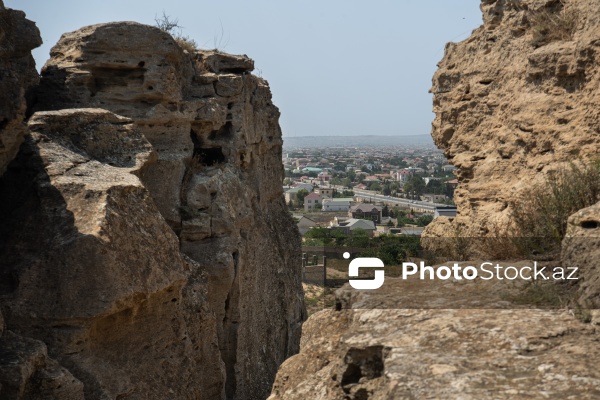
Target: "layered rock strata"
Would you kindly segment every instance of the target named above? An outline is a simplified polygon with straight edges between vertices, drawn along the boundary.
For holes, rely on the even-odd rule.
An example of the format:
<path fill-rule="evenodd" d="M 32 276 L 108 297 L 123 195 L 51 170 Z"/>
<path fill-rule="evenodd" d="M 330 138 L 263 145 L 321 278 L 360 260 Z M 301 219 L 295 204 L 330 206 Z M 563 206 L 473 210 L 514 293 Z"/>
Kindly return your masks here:
<path fill-rule="evenodd" d="M 277 122 L 279 116 L 266 81 L 251 74 L 254 62 L 245 56 L 232 56 L 217 52 L 186 53 L 170 36 L 159 29 L 131 22 L 90 26 L 63 36 L 51 52 L 51 58 L 44 67 L 30 124 L 31 134 L 3 180 L 2 193 L 11 197 L 3 207 L 2 248 L 7 260 L 1 271 L 7 283 L 1 293 L 6 322 L 13 331 L 46 342 L 49 354 L 82 383 L 85 398 L 139 398 L 260 399 L 268 396 L 278 365 L 298 350 L 301 324 L 304 318 L 299 266 L 299 237 L 282 197 L 281 132 Z"/>

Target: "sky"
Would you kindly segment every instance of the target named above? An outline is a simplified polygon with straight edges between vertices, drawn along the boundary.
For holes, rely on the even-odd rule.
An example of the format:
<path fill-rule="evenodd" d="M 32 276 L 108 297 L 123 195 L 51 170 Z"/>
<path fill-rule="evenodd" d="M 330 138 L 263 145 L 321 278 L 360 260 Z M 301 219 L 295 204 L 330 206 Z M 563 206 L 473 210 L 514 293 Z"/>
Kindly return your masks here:
<path fill-rule="evenodd" d="M 437 63 L 442 59 L 445 43 L 465 40 L 482 22 L 478 0 L 305 0 L 301 1 L 277 0 L 161 0 L 110 0 L 96 1 L 74 0 L 4 0 L 6 7 L 23 10 L 39 26 L 44 44 L 33 52 L 39 70 L 47 59 L 50 49 L 64 32 L 70 32 L 87 25 L 115 21 L 135 21 L 152 25 L 163 13 L 178 20 L 184 35 L 194 39 L 203 48 L 215 48 L 232 54 L 246 54 L 255 60 L 255 73 L 269 81 L 274 101 L 282 113 L 280 121 L 284 137 L 302 136 L 379 135 L 391 136 L 429 134 L 433 117 L 431 96 L 428 92 Z"/>

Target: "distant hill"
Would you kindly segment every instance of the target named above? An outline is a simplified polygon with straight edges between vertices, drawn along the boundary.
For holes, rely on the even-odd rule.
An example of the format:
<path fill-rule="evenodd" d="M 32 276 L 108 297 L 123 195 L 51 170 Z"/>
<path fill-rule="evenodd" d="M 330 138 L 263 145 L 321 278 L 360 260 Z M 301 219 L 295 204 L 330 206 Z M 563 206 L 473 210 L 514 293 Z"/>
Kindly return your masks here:
<path fill-rule="evenodd" d="M 294 148 L 303 147 L 307 148 L 322 147 L 356 147 L 371 146 L 376 147 L 399 146 L 434 146 L 432 138 L 429 134 L 424 135 L 392 136 L 367 135 L 357 136 L 313 136 L 291 137 L 284 137 L 283 148 Z"/>

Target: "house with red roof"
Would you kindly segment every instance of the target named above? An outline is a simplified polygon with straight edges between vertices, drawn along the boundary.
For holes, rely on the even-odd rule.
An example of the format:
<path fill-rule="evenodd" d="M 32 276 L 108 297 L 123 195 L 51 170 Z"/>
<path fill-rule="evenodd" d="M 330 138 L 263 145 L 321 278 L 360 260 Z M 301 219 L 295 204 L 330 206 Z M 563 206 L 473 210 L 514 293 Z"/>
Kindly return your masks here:
<path fill-rule="evenodd" d="M 307 211 L 311 210 L 320 209 L 322 206 L 323 197 L 319 194 L 313 192 L 308 195 L 304 198 L 304 210 Z"/>

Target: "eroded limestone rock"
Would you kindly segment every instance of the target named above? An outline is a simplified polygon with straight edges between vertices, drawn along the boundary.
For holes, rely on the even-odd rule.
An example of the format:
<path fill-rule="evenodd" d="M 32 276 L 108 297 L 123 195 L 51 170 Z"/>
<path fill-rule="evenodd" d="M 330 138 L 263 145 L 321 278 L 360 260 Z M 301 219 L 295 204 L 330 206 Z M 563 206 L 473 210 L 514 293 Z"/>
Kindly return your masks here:
<path fill-rule="evenodd" d="M 579 269 L 581 278 L 581 282 L 579 282 L 579 295 L 577 299 L 579 306 L 585 309 L 600 309 L 600 202 L 590 207 L 581 210 L 571 216 L 568 221 L 567 237 L 563 238 L 561 260 L 565 267 L 575 267 Z"/>
<path fill-rule="evenodd" d="M 272 103 L 268 82 L 250 74 L 254 64 L 249 58 L 214 52 L 185 53 L 169 35 L 154 27 L 128 22 L 89 26 L 62 36 L 45 65 L 30 126 L 32 133 L 3 183 L 2 192 L 11 194 L 2 214 L 10 223 L 3 227 L 2 255 L 17 247 L 2 270 L 8 328 L 46 342 L 51 355 L 83 383 L 87 398 L 127 396 L 142 398 L 220 398 L 263 399 L 269 394 L 278 365 L 299 349 L 300 328 L 305 316 L 300 278 L 300 242 L 298 232 L 288 213 L 282 196 L 281 133 L 278 123 L 279 111 Z"/>
<path fill-rule="evenodd" d="M 36 86 L 39 80 L 38 74 L 35 68 L 35 63 L 31 54 L 31 50 L 41 45 L 42 41 L 38 30 L 34 23 L 26 19 L 24 12 L 5 8 L 3 2 L 0 0 L 0 83 L 1 87 L 0 94 L 0 177 L 4 172 L 8 164 L 15 156 L 23 139 L 26 130 L 24 120 L 27 108 L 27 100 L 31 95 L 30 91 Z"/>
<path fill-rule="evenodd" d="M 600 27 L 600 4 L 583 0 L 560 2 L 549 0 L 497 1 L 481 1 L 484 23 L 469 38 L 459 43 L 448 43 L 445 54 L 433 79 L 434 110 L 436 114 L 432 134 L 436 144 L 443 149 L 451 164 L 456 166 L 459 185 L 455 193 L 458 215 L 454 223 L 471 228 L 471 235 L 487 235 L 495 224 L 505 222 L 510 215 L 510 203 L 517 195 L 526 194 L 531 185 L 544 179 L 547 173 L 570 162 L 595 156 L 600 145 L 598 126 L 600 97 L 598 93 L 599 69 L 597 32 Z M 538 13 L 548 13 L 559 22 L 563 3 L 569 13 L 575 16 L 575 29 L 570 36 L 545 42 L 536 41 L 534 36 L 539 29 L 534 16 Z M 425 230 L 425 235 L 438 236 L 446 230 L 437 229 L 435 222 Z"/>
<path fill-rule="evenodd" d="M 203 398 L 219 398 L 223 393 L 224 369 L 217 348 L 216 324 L 207 299 L 206 275 L 198 264 L 181 255 L 177 237 L 163 219 L 137 175 L 155 158 L 152 147 L 130 120 L 102 109 L 71 109 L 33 114 L 29 122 L 31 133 L 0 184 L 2 198 L 0 238 L 2 301 L 7 326 L 20 334 L 43 341 L 48 347 L 50 355 L 82 382 L 85 398 L 116 398 L 127 395 L 151 399 L 196 397 Z M 189 384 L 174 385 L 183 379 Z"/>
<path fill-rule="evenodd" d="M 582 323 L 567 310 L 529 309 L 511 304 L 487 283 L 477 289 L 482 282 L 448 282 L 441 284 L 422 282 L 415 288 L 407 287 L 406 282 L 391 278 L 386 280 L 382 291 L 360 293 L 347 286 L 335 293 L 343 308 L 339 310 L 324 310 L 312 315 L 304 324 L 300 354 L 290 358 L 281 366 L 269 400 L 322 399 L 332 400 L 361 399 L 478 399 L 491 398 L 514 399 L 572 398 L 593 399 L 599 396 L 600 373 L 596 367 L 599 356 L 597 326 Z M 474 304 L 463 304 L 470 298 Z"/>

